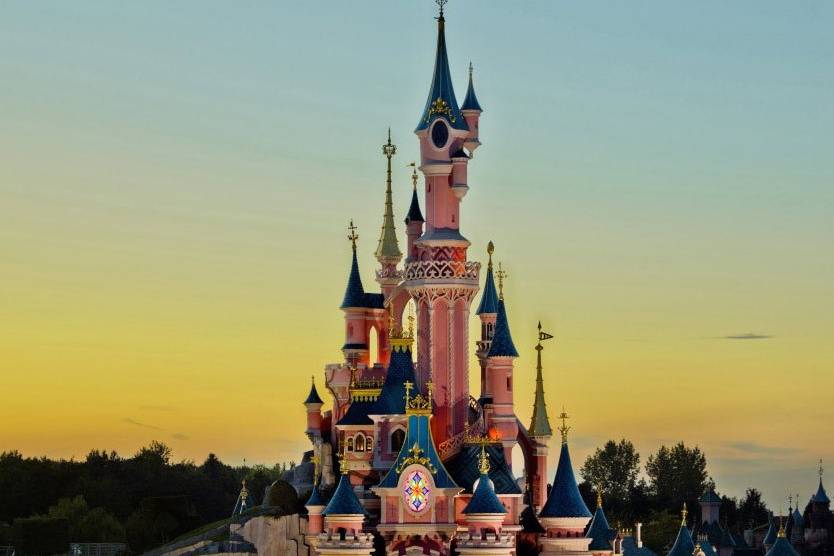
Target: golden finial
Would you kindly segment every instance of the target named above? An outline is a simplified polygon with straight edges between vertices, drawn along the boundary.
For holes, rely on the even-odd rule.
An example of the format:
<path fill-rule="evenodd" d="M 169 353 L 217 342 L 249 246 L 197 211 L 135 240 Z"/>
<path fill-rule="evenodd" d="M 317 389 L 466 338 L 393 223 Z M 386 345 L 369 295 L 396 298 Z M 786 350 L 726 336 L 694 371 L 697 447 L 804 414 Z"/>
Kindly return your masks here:
<path fill-rule="evenodd" d="M 428 400 L 428 405 L 430 410 L 431 410 L 432 404 L 432 399 L 434 387 L 434 383 L 430 378 L 426 385 Z"/>
<path fill-rule="evenodd" d="M 471 61 L 469 63 L 469 78 L 471 82 L 473 75 L 473 65 Z"/>
<path fill-rule="evenodd" d="M 349 241 L 351 241 L 353 250 L 356 251 L 356 243 L 359 237 L 356 233 L 357 228 L 354 224 L 352 218 L 348 227 L 349 232 L 348 237 Z"/>
<path fill-rule="evenodd" d="M 602 496 L 602 486 L 598 485 L 596 490 L 597 490 L 596 496 L 597 508 L 602 508 L 603 501 Z"/>
<path fill-rule="evenodd" d="M 443 20 L 444 14 L 444 7 L 448 0 L 435 0 L 436 4 L 438 5 L 440 9 L 439 14 L 439 19 Z"/>
<path fill-rule="evenodd" d="M 786 532 L 784 526 L 784 519 L 782 515 L 780 515 L 779 518 L 780 523 L 780 527 L 777 535 L 779 539 L 780 538 L 785 538 L 786 536 Z"/>
<path fill-rule="evenodd" d="M 681 523 L 682 527 L 687 525 L 687 518 L 688 512 L 686 504 L 684 501 L 681 513 L 682 520 Z"/>
<path fill-rule="evenodd" d="M 488 269 L 491 271 L 493 267 L 492 259 L 492 255 L 494 251 L 494 245 L 492 241 L 489 241 L 487 246 L 488 260 Z"/>
<path fill-rule="evenodd" d="M 408 336 L 413 339 L 414 337 L 414 320 L 415 320 L 412 307 L 409 304 L 409 310 L 407 318 L 408 322 Z"/>
<path fill-rule="evenodd" d="M 792 494 L 789 493 L 788 497 L 789 507 L 789 511 L 792 510 L 793 506 L 793 498 Z M 798 500 L 797 501 L 798 503 Z"/>
<path fill-rule="evenodd" d="M 570 427 L 566 425 L 566 421 L 570 418 L 566 412 L 563 405 L 562 411 L 558 418 L 562 420 L 562 425 L 558 429 L 562 435 L 562 439 L 563 445 L 567 443 L 568 432 L 570 431 Z"/>
<path fill-rule="evenodd" d="M 412 173 L 411 180 L 412 178 L 413 189 L 416 191 L 417 186 L 418 178 L 416 162 L 412 162 L 406 165 L 409 167 L 412 167 Z"/>
<path fill-rule="evenodd" d="M 698 542 L 695 547 L 693 554 L 693 556 L 698 556 L 701 554 L 703 554 L 702 549 L 700 542 Z"/>
<path fill-rule="evenodd" d="M 479 470 L 482 475 L 486 475 L 489 473 L 490 469 L 489 459 L 487 454 L 485 450 L 485 447 L 482 443 L 481 448 L 481 453 L 479 459 Z"/>
<path fill-rule="evenodd" d="M 405 381 L 404 383 L 405 393 L 405 407 L 408 408 L 410 404 L 410 398 L 411 390 L 413 389 L 414 385 L 413 383 L 409 381 Z"/>
<path fill-rule="evenodd" d="M 393 303 L 389 303 L 388 327 L 388 334 L 389 338 L 397 338 L 394 325 L 395 321 L 394 314 L 394 308 Z"/>
<path fill-rule="evenodd" d="M 318 483 L 318 479 L 320 474 L 320 467 L 321 459 L 318 454 L 314 452 L 313 456 L 311 458 L 311 462 L 314 466 L 314 471 L 313 482 L 314 484 Z"/>
<path fill-rule="evenodd" d="M 388 138 L 387 143 L 382 146 L 383 155 L 387 157 L 389 161 L 396 153 L 396 146 L 391 141 L 391 130 L 389 126 L 388 131 Z M 389 181 L 390 179 L 390 165 L 389 167 Z"/>
<path fill-rule="evenodd" d="M 340 469 L 341 475 L 348 475 L 349 473 L 346 458 L 346 448 L 344 439 L 341 439 L 339 444 L 340 448 L 337 458 L 339 462 Z"/>
<path fill-rule="evenodd" d="M 495 273 L 498 279 L 499 295 L 499 299 L 504 300 L 503 291 L 503 283 L 504 279 L 508 277 L 508 273 L 502 269 L 502 264 L 499 260 L 498 267 L 498 271 Z"/>

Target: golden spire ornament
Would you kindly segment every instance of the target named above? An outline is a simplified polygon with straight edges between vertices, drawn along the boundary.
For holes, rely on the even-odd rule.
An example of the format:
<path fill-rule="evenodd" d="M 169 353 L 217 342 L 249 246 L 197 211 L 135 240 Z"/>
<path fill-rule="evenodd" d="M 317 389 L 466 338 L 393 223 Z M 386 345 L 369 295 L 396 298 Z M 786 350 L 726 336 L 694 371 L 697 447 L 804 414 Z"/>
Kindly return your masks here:
<path fill-rule="evenodd" d="M 485 445 L 481 444 L 481 452 L 479 458 L 479 470 L 482 475 L 488 475 L 490 468 L 488 453 L 487 455 L 485 448 Z"/>
<path fill-rule="evenodd" d="M 498 266 L 498 270 L 495 274 L 498 279 L 499 295 L 499 299 L 502 300 L 504 299 L 503 288 L 503 283 L 504 279 L 508 277 L 508 273 L 502 269 L 502 264 L 499 260 Z"/>
<path fill-rule="evenodd" d="M 688 512 L 686 504 L 686 502 L 684 502 L 682 508 L 681 515 L 682 519 L 681 523 L 682 527 L 687 525 L 687 518 Z"/>
<path fill-rule="evenodd" d="M 596 491 L 597 489 L 596 496 L 597 508 L 602 508 L 603 501 L 602 496 L 602 486 L 598 485 Z"/>
<path fill-rule="evenodd" d="M 351 241 L 352 247 L 355 252 L 356 249 L 356 243 L 359 238 L 359 236 L 355 233 L 358 228 L 354 225 L 354 221 L 351 219 L 348 227 L 349 233 L 347 237 Z"/>
<path fill-rule="evenodd" d="M 492 256 L 494 252 L 494 245 L 492 241 L 489 241 L 487 246 L 488 260 L 488 269 L 491 271 L 493 268 Z"/>
<path fill-rule="evenodd" d="M 566 425 L 566 421 L 570 418 L 566 412 L 563 405 L 562 413 L 559 416 L 559 418 L 562 422 L 561 426 L 558 429 L 562 436 L 562 440 L 563 444 L 567 444 L 568 432 L 570 431 L 570 427 Z"/>
<path fill-rule="evenodd" d="M 412 162 L 407 165 L 407 167 L 412 167 L 412 173 L 411 178 L 413 186 L 413 188 L 416 192 L 417 186 L 418 178 L 416 162 Z"/>

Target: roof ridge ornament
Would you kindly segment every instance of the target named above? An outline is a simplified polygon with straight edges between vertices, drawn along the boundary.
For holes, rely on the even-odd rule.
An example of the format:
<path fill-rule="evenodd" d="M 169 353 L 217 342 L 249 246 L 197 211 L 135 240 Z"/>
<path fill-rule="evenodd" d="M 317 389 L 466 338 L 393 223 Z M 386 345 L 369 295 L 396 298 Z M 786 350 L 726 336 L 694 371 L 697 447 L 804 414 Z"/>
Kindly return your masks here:
<path fill-rule="evenodd" d="M 494 252 L 495 249 L 493 241 L 489 240 L 487 247 L 488 259 L 488 270 L 492 271 L 493 267 L 492 256 Z"/>
<path fill-rule="evenodd" d="M 498 263 L 498 270 L 495 274 L 498 279 L 499 295 L 499 300 L 504 300 L 503 287 L 503 281 L 509 276 L 507 272 L 503 270 L 501 260 Z"/>
<path fill-rule="evenodd" d="M 347 238 L 351 242 L 354 253 L 356 250 L 356 244 L 359 237 L 356 233 L 357 228 L 354 224 L 353 218 L 351 219 L 348 227 L 349 232 Z"/>
<path fill-rule="evenodd" d="M 567 426 L 566 421 L 571 417 L 566 413 L 564 405 L 562 411 L 558 418 L 562 421 L 562 425 L 558 429 L 562 436 L 562 443 L 567 444 L 568 433 L 572 427 Z"/>
<path fill-rule="evenodd" d="M 490 468 L 489 458 L 486 452 L 485 448 L 485 444 L 481 444 L 481 452 L 479 458 L 479 470 L 482 475 L 488 475 Z"/>

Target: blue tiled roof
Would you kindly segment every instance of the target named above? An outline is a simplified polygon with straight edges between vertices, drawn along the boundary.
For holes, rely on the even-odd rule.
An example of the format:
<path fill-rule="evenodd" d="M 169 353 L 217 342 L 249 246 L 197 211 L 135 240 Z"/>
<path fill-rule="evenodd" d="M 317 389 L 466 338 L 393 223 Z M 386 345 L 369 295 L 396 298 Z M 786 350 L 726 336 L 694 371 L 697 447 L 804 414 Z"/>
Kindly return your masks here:
<path fill-rule="evenodd" d="M 378 486 L 384 488 L 395 488 L 398 484 L 400 474 L 396 469 L 400 461 L 407 457 L 410 451 L 415 444 L 422 450 L 422 457 L 426 457 L 434 468 L 433 478 L 436 488 L 460 488 L 451 477 L 442 462 L 436 450 L 431 434 L 428 415 L 408 415 L 408 427 L 406 437 L 400 452 L 397 458 Z"/>
<path fill-rule="evenodd" d="M 353 349 L 356 350 L 364 350 L 368 349 L 368 348 L 367 344 L 363 343 L 345 343 L 342 347 L 343 350 Z"/>
<path fill-rule="evenodd" d="M 637 546 L 636 540 L 630 536 L 628 537 L 624 537 L 622 541 L 622 548 L 623 556 L 656 556 L 656 554 L 648 548 L 644 546 L 642 548 Z"/>
<path fill-rule="evenodd" d="M 479 103 L 474 90 L 473 79 L 470 64 L 470 69 L 469 80 L 466 95 L 460 110 L 474 110 L 483 111 Z"/>
<path fill-rule="evenodd" d="M 820 479 L 819 485 L 817 491 L 812 498 L 813 502 L 824 504 L 829 504 L 830 500 L 822 483 L 822 479 Z"/>
<path fill-rule="evenodd" d="M 508 356 L 509 357 L 518 357 L 518 353 L 515 347 L 512 339 L 507 316 L 503 299 L 499 299 L 495 328 L 488 355 L 488 357 Z"/>
<path fill-rule="evenodd" d="M 498 312 L 498 305 L 499 303 L 497 291 L 494 281 L 493 272 L 491 266 L 488 266 L 484 288 L 480 302 L 476 312 L 477 315 L 486 314 L 493 314 Z"/>
<path fill-rule="evenodd" d="M 611 528 L 608 522 L 602 507 L 597 507 L 587 530 L 586 537 L 592 539 L 588 549 L 592 551 L 597 550 L 613 550 L 611 542 L 615 537 L 615 533 Z"/>
<path fill-rule="evenodd" d="M 304 404 L 322 404 L 323 402 L 320 397 L 318 393 L 314 383 L 313 382 L 310 392 L 308 396 L 304 402 Z"/>
<path fill-rule="evenodd" d="M 380 309 L 384 309 L 384 294 L 380 293 L 364 293 L 364 307 L 367 308 Z"/>
<path fill-rule="evenodd" d="M 554 481 L 546 502 L 538 516 L 543 517 L 591 517 L 592 515 L 580 494 L 573 470 L 567 443 L 563 443 Z"/>
<path fill-rule="evenodd" d="M 311 494 L 309 498 L 305 504 L 305 506 L 323 506 L 324 502 L 319 490 L 318 484 L 314 484 Z"/>
<path fill-rule="evenodd" d="M 405 414 L 405 382 L 416 383 L 415 374 L 412 359 L 412 350 L 408 349 L 394 349 L 392 352 L 384 383 L 380 394 L 369 414 L 375 415 Z M 412 396 L 418 395 L 417 389 L 412 389 Z"/>
<path fill-rule="evenodd" d="M 779 536 L 773 545 L 766 554 L 766 556 L 799 556 L 799 554 L 787 539 Z"/>
<path fill-rule="evenodd" d="M 458 241 L 468 241 L 465 237 L 461 235 L 459 229 L 449 228 L 433 228 L 435 229 L 428 230 L 420 237 L 420 241 L 445 241 L 449 240 Z"/>
<path fill-rule="evenodd" d="M 471 492 L 471 487 L 479 476 L 479 464 L 480 449 L 478 445 L 470 444 L 465 444 L 460 452 L 446 462 L 446 467 L 456 484 L 464 486 L 464 492 Z M 494 490 L 499 494 L 521 494 L 521 490 L 506 461 L 503 448 L 500 443 L 486 445 L 487 456 L 489 456 L 490 466 L 489 476 L 492 481 Z"/>
<path fill-rule="evenodd" d="M 715 493 L 714 489 L 710 488 L 700 497 L 699 502 L 704 503 L 715 503 L 720 504 L 722 501 L 720 497 Z"/>
<path fill-rule="evenodd" d="M 374 401 L 357 400 L 350 403 L 348 410 L 345 414 L 337 423 L 337 425 L 372 425 L 373 422 L 368 415 L 373 414 L 372 410 L 376 402 Z"/>
<path fill-rule="evenodd" d="M 717 552 L 714 548 L 709 539 L 699 540 L 699 543 L 703 552 L 704 552 L 705 556 L 717 556 Z"/>
<path fill-rule="evenodd" d="M 776 541 L 779 528 L 778 520 L 772 513 L 769 517 L 769 527 L 765 536 L 762 543 L 769 546 L 773 545 Z"/>
<path fill-rule="evenodd" d="M 793 513 L 793 517 L 794 527 L 798 529 L 804 529 L 804 519 L 797 506 Z"/>
<path fill-rule="evenodd" d="M 507 512 L 505 508 L 496 495 L 492 481 L 487 474 L 482 473 L 479 477 L 477 486 L 474 491 L 473 495 L 469 502 L 462 512 L 465 514 L 506 514 Z"/>
<path fill-rule="evenodd" d="M 710 543 L 715 544 L 719 544 L 723 534 L 723 531 L 720 525 L 716 522 L 712 522 L 710 523 L 704 522 L 697 529 L 696 539 L 698 535 L 705 535 Z"/>
<path fill-rule="evenodd" d="M 448 59 L 445 37 L 445 20 L 442 15 L 438 19 L 438 33 L 435 63 L 432 81 L 424 110 L 416 127 L 416 131 L 427 129 L 433 120 L 443 116 L 454 129 L 467 130 L 468 126 L 462 116 L 455 96 Z M 433 111 L 432 106 L 439 100 L 444 104 L 442 108 L 445 113 Z"/>
<path fill-rule="evenodd" d="M 682 525 L 679 530 L 677 537 L 674 544 L 669 552 L 666 556 L 692 556 L 695 548 L 695 545 L 692 539 L 690 530 L 684 525 Z"/>
<path fill-rule="evenodd" d="M 354 247 L 352 255 L 352 262 L 347 285 L 343 299 L 340 308 L 356 308 L 365 306 L 365 294 L 360 275 L 355 247 Z"/>
<path fill-rule="evenodd" d="M 405 219 L 405 223 L 408 224 L 411 222 L 423 222 L 425 221 L 420 208 L 416 187 L 413 191 L 411 202 L 407 215 Z"/>
<path fill-rule="evenodd" d="M 366 513 L 362 505 L 356 496 L 350 483 L 348 476 L 343 474 L 335 491 L 329 503 L 323 511 L 323 515 L 365 515 Z"/>

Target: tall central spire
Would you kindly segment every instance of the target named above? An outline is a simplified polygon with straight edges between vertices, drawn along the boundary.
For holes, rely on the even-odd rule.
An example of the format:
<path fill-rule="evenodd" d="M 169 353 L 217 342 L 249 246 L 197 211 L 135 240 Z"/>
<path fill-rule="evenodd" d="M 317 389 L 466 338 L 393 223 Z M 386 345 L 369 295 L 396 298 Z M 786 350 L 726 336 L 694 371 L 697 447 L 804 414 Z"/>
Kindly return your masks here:
<path fill-rule="evenodd" d="M 542 342 L 554 337 L 547 333 L 542 331 L 541 321 L 538 324 L 538 343 L 535 348 L 537 351 L 537 375 L 536 382 L 535 399 L 531 423 L 529 429 L 529 434 L 534 437 L 548 437 L 552 436 L 552 432 L 547 413 L 543 387 L 542 362 Z"/>
<path fill-rule="evenodd" d="M 415 131 L 427 129 L 433 120 L 439 117 L 444 117 L 454 129 L 469 130 L 468 126 L 461 114 L 455 95 L 452 82 L 445 39 L 445 19 L 443 11 L 445 1 L 437 1 L 440 8 L 438 20 L 438 35 L 434 71 L 429 93 L 426 104 Z"/>
<path fill-rule="evenodd" d="M 391 133 L 389 127 L 387 143 L 382 146 L 382 152 L 387 160 L 387 171 L 385 201 L 385 205 L 382 229 L 375 255 L 378 260 L 381 264 L 396 264 L 402 259 L 402 254 L 399 248 L 395 228 L 393 212 L 392 193 L 392 169 L 391 162 L 392 158 L 396 153 L 396 146 L 391 141 Z"/>

